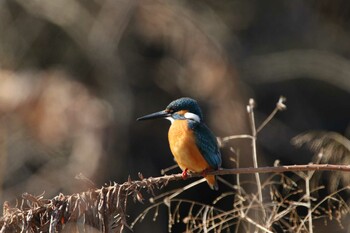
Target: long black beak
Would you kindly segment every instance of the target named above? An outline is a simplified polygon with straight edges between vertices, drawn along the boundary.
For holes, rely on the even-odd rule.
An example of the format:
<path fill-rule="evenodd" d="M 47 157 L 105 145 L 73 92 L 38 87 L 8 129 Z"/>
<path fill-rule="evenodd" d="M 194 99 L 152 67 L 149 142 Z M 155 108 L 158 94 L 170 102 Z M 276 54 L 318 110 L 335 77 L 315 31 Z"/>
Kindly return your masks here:
<path fill-rule="evenodd" d="M 141 117 L 137 118 L 137 121 L 146 120 L 152 119 L 163 118 L 170 116 L 171 116 L 171 114 L 164 110 L 162 111 L 157 112 Z"/>

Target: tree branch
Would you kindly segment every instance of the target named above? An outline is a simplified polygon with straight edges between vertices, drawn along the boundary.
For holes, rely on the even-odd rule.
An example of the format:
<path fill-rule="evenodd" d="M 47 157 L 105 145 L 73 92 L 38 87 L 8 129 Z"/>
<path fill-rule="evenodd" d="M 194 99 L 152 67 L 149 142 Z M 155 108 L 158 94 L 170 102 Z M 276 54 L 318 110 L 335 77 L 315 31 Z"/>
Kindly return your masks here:
<path fill-rule="evenodd" d="M 326 164 L 309 164 L 305 165 L 291 165 L 272 167 L 263 167 L 255 168 L 251 167 L 247 168 L 222 169 L 215 171 L 209 172 L 206 174 L 211 175 L 219 175 L 240 174 L 263 173 L 279 173 L 297 171 L 337 171 L 350 172 L 350 165 L 346 165 Z M 189 177 L 197 177 L 201 175 L 199 174 L 189 174 L 188 178 Z M 179 176 L 182 174 L 178 174 L 175 176 Z"/>
<path fill-rule="evenodd" d="M 84 228 L 89 227 L 93 227 L 105 232 L 121 232 L 125 226 L 128 227 L 126 220 L 126 208 L 128 197 L 133 197 L 133 199 L 142 202 L 143 198 L 140 191 L 145 190 L 153 194 L 155 189 L 161 189 L 171 181 L 183 180 L 182 173 L 176 174 L 145 178 L 139 173 L 140 180 L 129 180 L 122 184 L 113 184 L 97 189 L 91 189 L 85 192 L 68 195 L 60 194 L 51 199 L 44 199 L 42 195 L 38 196 L 27 194 L 22 195 L 22 206 L 10 207 L 9 202 L 5 202 L 3 206 L 3 215 L 0 219 L 0 226 L 1 232 L 11 232 L 31 229 L 34 232 L 65 229 L 77 228 L 79 224 L 85 223 Z M 296 165 L 272 167 L 248 168 L 222 169 L 215 171 L 208 172 L 207 175 L 220 175 L 262 173 L 276 173 L 302 171 L 337 171 L 350 172 L 350 165 L 318 164 L 310 164 L 306 165 Z M 189 173 L 188 178 L 201 177 L 202 173 Z"/>

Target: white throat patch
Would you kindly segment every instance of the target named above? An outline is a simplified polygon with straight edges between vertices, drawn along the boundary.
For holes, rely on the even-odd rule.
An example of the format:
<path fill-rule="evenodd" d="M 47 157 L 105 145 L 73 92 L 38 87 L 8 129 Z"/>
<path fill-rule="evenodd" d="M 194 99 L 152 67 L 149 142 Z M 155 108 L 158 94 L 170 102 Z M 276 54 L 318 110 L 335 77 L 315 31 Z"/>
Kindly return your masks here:
<path fill-rule="evenodd" d="M 165 118 L 171 122 L 171 125 L 174 121 L 174 117 L 173 119 L 171 116 Z"/>
<path fill-rule="evenodd" d="M 187 119 L 193 120 L 199 123 L 200 121 L 200 117 L 197 115 L 193 113 L 187 112 L 184 114 L 184 117 Z"/>

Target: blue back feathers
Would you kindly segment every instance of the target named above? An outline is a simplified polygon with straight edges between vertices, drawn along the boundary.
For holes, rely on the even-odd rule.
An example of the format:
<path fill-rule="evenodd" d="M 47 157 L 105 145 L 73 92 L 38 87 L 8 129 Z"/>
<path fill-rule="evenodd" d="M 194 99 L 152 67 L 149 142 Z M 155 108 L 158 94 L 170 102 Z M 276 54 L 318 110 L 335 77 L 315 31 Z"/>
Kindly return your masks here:
<path fill-rule="evenodd" d="M 189 121 L 189 127 L 193 130 L 196 144 L 199 150 L 209 165 L 209 166 L 215 170 L 216 170 L 221 167 L 222 159 L 221 161 L 221 156 L 218 145 L 216 137 L 214 135 L 207 126 L 203 123 L 201 123 L 193 121 Z"/>

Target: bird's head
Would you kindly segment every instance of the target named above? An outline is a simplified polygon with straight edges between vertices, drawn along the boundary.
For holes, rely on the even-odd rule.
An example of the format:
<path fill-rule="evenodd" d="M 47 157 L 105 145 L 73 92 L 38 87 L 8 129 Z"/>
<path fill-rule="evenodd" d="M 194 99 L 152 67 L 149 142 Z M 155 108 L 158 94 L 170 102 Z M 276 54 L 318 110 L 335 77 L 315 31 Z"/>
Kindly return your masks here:
<path fill-rule="evenodd" d="M 192 120 L 197 122 L 201 122 L 203 119 L 202 113 L 200 108 L 196 100 L 187 97 L 183 97 L 173 101 L 167 106 L 165 110 L 154 113 L 139 118 L 136 120 L 144 120 L 160 118 L 164 118 L 169 120 L 172 122 L 175 120 L 185 119 Z"/>

